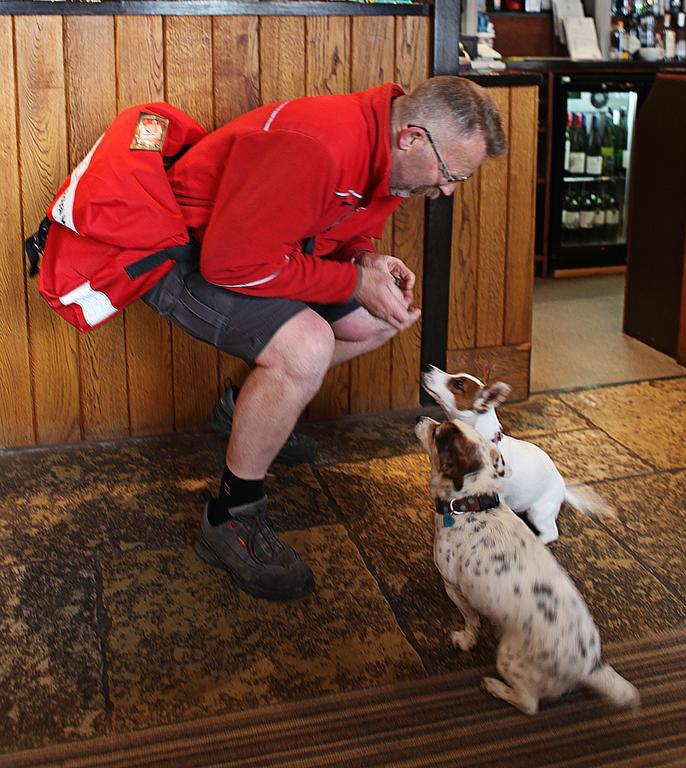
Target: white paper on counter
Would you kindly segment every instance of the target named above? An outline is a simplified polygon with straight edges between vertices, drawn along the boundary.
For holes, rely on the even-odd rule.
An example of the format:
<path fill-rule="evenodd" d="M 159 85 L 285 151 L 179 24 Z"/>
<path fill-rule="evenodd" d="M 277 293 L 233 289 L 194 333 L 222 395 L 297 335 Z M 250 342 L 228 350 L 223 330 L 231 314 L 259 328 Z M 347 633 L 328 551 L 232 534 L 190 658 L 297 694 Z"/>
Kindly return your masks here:
<path fill-rule="evenodd" d="M 566 40 L 563 21 L 566 18 L 584 17 L 584 11 L 581 0 L 553 0 L 553 18 L 555 35 L 559 38 L 562 44 L 566 44 Z"/>
<path fill-rule="evenodd" d="M 572 60 L 602 60 L 602 55 L 598 44 L 596 28 L 594 19 L 590 17 L 584 17 L 580 18 L 565 18 L 564 23 L 565 35 L 567 39 L 567 46 L 569 54 Z"/>

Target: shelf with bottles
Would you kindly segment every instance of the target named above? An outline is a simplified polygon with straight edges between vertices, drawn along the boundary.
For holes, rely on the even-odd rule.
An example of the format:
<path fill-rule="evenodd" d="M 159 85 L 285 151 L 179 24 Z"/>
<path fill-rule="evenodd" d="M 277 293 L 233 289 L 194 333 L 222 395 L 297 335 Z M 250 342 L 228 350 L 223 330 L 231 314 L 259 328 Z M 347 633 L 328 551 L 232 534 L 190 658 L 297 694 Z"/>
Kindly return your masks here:
<path fill-rule="evenodd" d="M 565 184 L 564 196 L 561 217 L 560 245 L 564 247 L 621 245 L 625 243 L 625 227 L 624 204 L 622 186 L 618 189 L 613 183 L 594 180 L 586 183 L 580 188 L 573 184 Z"/>
<path fill-rule="evenodd" d="M 649 60 L 686 61 L 686 15 L 685 0 L 611 0 L 610 51 L 610 59 L 622 61 L 640 58 Z"/>
<path fill-rule="evenodd" d="M 563 178 L 565 182 L 589 180 L 607 181 L 625 177 L 629 162 L 627 115 L 627 109 L 609 109 L 604 114 L 599 111 L 590 113 L 576 112 L 568 112 L 565 133 L 565 147 L 563 163 Z"/>

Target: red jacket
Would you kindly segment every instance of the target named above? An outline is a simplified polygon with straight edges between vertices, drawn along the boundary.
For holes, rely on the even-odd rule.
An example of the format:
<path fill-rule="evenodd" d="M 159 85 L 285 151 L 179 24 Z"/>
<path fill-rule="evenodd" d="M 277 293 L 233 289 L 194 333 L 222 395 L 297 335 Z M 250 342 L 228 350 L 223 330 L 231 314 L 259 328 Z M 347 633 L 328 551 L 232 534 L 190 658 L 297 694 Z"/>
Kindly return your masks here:
<path fill-rule="evenodd" d="M 390 154 L 390 107 L 392 98 L 404 93 L 398 85 L 390 83 L 358 93 L 294 99 L 258 108 L 234 120 L 200 140 L 170 169 L 170 182 L 191 234 L 202 243 L 200 271 L 208 281 L 238 292 L 258 296 L 273 296 L 325 303 L 342 303 L 350 299 L 356 287 L 357 270 L 351 260 L 356 250 L 374 250 L 370 237 L 381 237 L 384 224 L 402 200 L 389 194 Z M 306 242 L 316 237 L 313 254 Z"/>

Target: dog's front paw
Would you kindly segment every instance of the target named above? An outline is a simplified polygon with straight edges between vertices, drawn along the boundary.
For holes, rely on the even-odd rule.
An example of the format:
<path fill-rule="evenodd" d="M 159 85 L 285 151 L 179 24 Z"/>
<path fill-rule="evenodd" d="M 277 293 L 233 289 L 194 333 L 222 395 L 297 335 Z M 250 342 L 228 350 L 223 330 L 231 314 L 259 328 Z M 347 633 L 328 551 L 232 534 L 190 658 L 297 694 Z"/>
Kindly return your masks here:
<path fill-rule="evenodd" d="M 476 633 L 465 630 L 460 631 L 455 631 L 451 633 L 451 640 L 453 647 L 458 648 L 465 652 L 469 651 L 476 646 L 478 637 Z"/>

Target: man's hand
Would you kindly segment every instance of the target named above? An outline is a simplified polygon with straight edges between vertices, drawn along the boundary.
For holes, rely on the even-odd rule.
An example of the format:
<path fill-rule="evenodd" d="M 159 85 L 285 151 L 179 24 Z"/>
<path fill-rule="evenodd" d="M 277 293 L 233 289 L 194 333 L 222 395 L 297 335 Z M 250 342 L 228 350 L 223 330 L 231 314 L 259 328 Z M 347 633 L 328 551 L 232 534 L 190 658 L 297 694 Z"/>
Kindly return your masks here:
<path fill-rule="evenodd" d="M 409 327 L 420 317 L 420 309 L 410 309 L 413 297 L 412 289 L 415 279 L 414 275 L 400 260 L 393 257 L 375 254 L 365 253 L 355 259 L 360 266 L 362 275 L 356 298 L 358 302 L 374 316 L 383 320 L 399 331 Z M 400 281 L 400 286 L 396 285 L 396 280 Z"/>
<path fill-rule="evenodd" d="M 393 256 L 366 251 L 357 253 L 355 257 L 355 262 L 365 268 L 373 268 L 386 271 L 391 274 L 394 279 L 395 284 L 399 287 L 403 294 L 406 308 L 410 307 L 414 300 L 413 291 L 416 280 L 415 274 L 399 259 Z"/>

